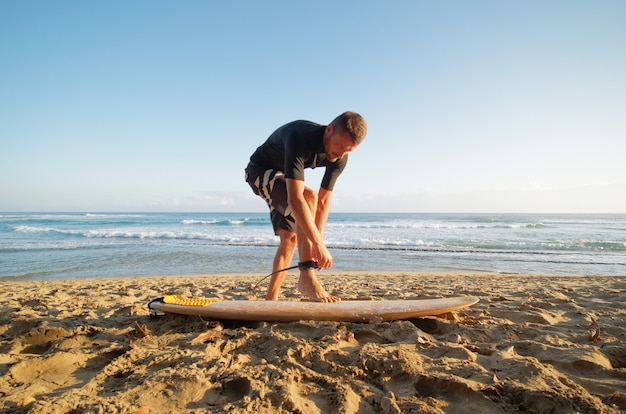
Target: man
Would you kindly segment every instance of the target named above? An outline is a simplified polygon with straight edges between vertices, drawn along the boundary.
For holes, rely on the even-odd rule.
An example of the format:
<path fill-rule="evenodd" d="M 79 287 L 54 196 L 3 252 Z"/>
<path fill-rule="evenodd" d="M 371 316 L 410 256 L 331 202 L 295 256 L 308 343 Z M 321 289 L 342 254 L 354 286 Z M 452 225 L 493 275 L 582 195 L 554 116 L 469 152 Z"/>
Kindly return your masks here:
<path fill-rule="evenodd" d="M 267 300 L 277 300 L 286 272 L 276 272 L 289 266 L 296 247 L 298 248 L 300 277 L 297 288 L 316 302 L 337 302 L 341 300 L 327 293 L 315 276 L 315 268 L 322 269 L 332 267 L 332 257 L 323 240 L 324 229 L 329 213 L 330 197 L 337 178 L 345 168 L 348 156 L 365 138 L 367 126 L 364 119 L 355 112 L 344 112 L 326 126 L 307 121 L 295 121 L 278 128 L 252 155 L 246 170 L 246 180 L 254 192 L 266 201 L 270 209 L 270 214 L 275 234 L 279 236 L 280 242 L 273 264 L 273 273 L 266 297 Z M 318 193 L 304 185 L 304 168 L 326 167 Z"/>

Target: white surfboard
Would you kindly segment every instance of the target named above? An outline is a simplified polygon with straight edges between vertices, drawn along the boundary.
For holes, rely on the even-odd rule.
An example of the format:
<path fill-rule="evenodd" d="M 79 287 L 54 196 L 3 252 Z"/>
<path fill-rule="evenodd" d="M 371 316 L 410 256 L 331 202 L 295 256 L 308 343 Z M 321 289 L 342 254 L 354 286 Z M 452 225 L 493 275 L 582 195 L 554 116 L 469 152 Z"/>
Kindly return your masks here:
<path fill-rule="evenodd" d="M 186 298 L 178 296 L 167 296 L 152 302 L 148 305 L 152 311 L 209 317 L 219 319 L 254 321 L 275 321 L 284 322 L 304 320 L 357 322 L 368 322 L 374 320 L 384 321 L 408 319 L 426 316 L 435 316 L 467 307 L 476 303 L 480 300 L 475 297 L 456 297 L 435 299 L 374 301 L 343 301 L 335 303 L 325 303 L 302 301 L 273 301 L 259 300 L 251 301 L 237 300 L 215 301 L 203 298 Z"/>

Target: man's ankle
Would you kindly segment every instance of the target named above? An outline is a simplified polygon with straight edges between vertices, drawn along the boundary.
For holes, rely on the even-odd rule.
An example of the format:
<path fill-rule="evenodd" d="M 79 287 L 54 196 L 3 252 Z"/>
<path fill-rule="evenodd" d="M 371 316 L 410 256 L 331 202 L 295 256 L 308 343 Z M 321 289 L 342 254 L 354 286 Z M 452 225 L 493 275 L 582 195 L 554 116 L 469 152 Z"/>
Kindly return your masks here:
<path fill-rule="evenodd" d="M 310 260 L 306 261 L 300 262 L 298 264 L 298 269 L 302 271 L 306 270 L 315 269 L 317 268 L 317 262 L 314 260 Z"/>

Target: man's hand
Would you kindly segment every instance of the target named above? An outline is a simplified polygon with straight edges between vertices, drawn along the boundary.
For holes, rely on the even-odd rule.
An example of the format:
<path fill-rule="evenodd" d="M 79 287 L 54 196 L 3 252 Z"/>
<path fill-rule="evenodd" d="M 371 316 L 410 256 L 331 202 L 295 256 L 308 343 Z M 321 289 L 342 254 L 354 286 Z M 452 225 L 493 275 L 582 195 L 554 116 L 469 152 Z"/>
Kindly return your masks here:
<path fill-rule="evenodd" d="M 315 260 L 317 261 L 318 269 L 322 269 L 331 268 L 333 259 L 332 256 L 324 244 L 320 242 L 320 244 L 313 244 L 314 256 Z"/>

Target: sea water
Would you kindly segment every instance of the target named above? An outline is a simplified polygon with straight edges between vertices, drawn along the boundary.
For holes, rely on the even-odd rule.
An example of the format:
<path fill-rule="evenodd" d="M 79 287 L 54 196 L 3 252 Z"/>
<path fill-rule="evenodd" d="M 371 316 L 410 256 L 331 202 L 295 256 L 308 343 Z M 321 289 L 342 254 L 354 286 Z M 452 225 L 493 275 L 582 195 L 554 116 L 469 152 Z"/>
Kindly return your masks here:
<path fill-rule="evenodd" d="M 438 214 L 395 214 L 331 213 L 325 231 L 325 240 L 334 260 L 333 271 L 486 271 L 508 273 L 626 276 L 626 215 Z M 225 273 L 244 274 L 269 273 L 278 242 L 267 213 L 204 213 L 106 214 L 84 213 L 48 214 L 0 213 L 0 278 L 26 280 L 120 277 L 157 275 L 192 275 Z"/>

